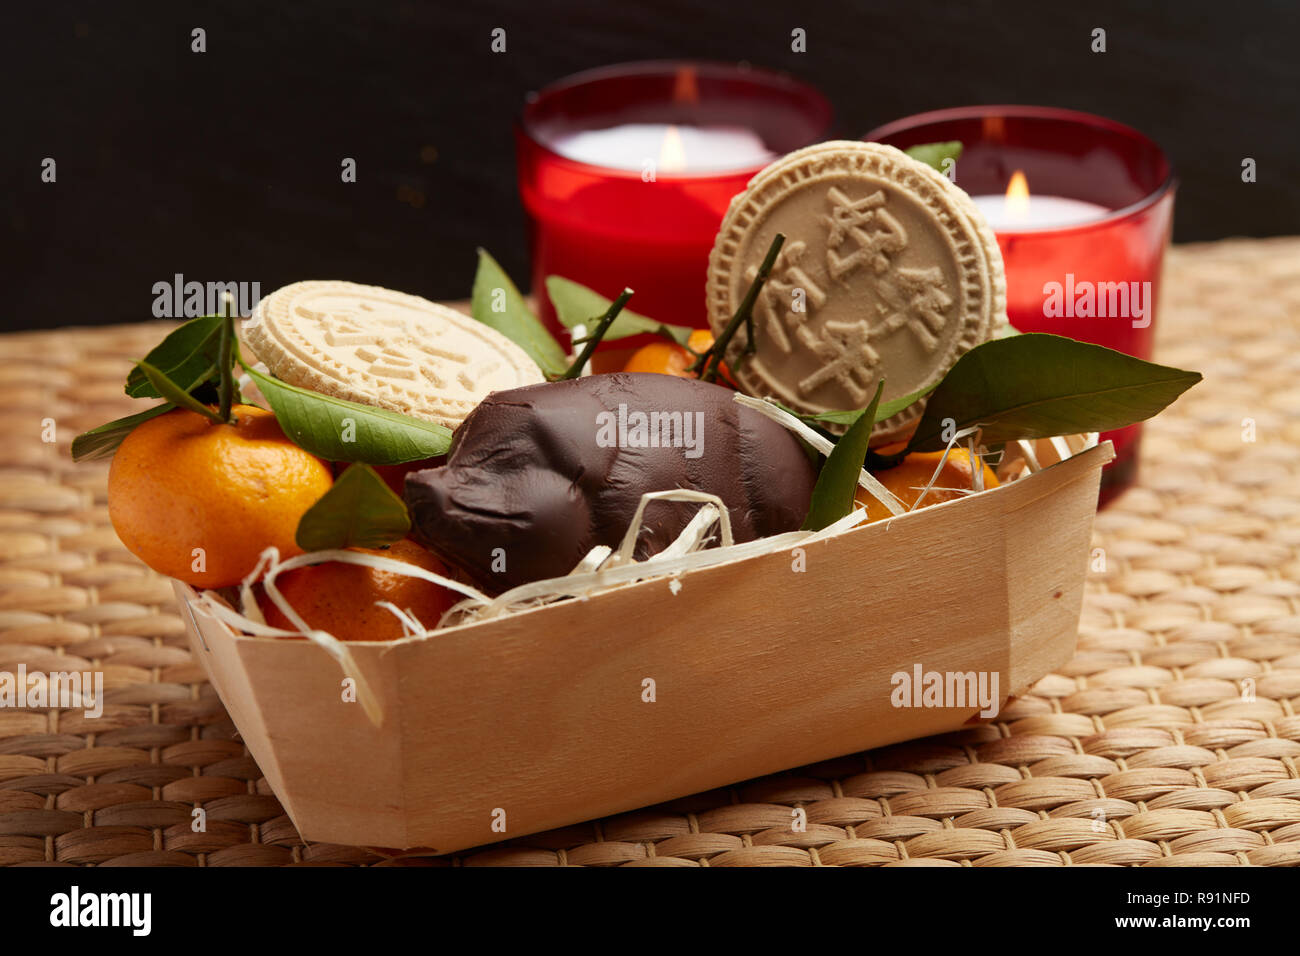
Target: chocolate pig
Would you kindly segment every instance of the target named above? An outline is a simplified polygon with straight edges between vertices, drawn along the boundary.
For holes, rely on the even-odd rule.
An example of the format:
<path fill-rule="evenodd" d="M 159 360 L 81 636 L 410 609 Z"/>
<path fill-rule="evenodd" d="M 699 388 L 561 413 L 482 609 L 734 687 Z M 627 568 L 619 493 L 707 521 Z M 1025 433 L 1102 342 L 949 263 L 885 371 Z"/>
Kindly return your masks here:
<path fill-rule="evenodd" d="M 690 489 L 715 494 L 727 505 L 736 542 L 798 529 L 806 515 L 815 481 L 815 470 L 800 441 L 777 423 L 733 401 L 731 390 L 695 380 L 650 373 L 619 373 L 492 392 L 459 426 L 446 466 L 408 474 L 404 492 L 418 539 L 487 592 L 495 594 L 530 581 L 568 574 L 594 545 L 619 546 L 644 492 Z M 664 549 L 682 531 L 700 504 L 656 501 L 648 504 L 634 554 L 641 559 Z"/>

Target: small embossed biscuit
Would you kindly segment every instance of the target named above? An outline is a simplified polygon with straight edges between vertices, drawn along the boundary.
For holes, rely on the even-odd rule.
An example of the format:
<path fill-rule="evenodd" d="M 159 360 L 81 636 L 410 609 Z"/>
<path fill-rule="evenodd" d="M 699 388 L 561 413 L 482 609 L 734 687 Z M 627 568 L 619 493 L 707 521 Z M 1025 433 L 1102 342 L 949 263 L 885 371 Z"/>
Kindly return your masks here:
<path fill-rule="evenodd" d="M 543 373 L 520 347 L 493 329 L 451 309 L 412 295 L 374 286 L 331 280 L 298 282 L 275 291 L 260 302 L 244 330 L 244 338 L 276 377 L 295 386 L 437 422 L 454 429 L 488 393 L 543 382 Z"/>
<path fill-rule="evenodd" d="M 806 414 L 865 407 L 883 375 L 885 401 L 931 386 L 966 350 L 992 337 L 1005 320 L 1005 276 L 995 237 L 966 194 L 932 168 L 885 144 L 834 140 L 791 153 L 760 171 L 731 203 L 710 256 L 707 296 L 711 324 L 716 334 L 726 326 L 747 291 L 775 234 L 785 233 L 786 242 L 752 314 L 756 353 L 745 359 L 740 352 L 747 341 L 743 325 L 729 350 L 728 360 L 739 385 L 750 394 L 774 398 Z M 872 437 L 887 441 L 902 436 L 923 412 L 923 400 L 878 424 Z"/>

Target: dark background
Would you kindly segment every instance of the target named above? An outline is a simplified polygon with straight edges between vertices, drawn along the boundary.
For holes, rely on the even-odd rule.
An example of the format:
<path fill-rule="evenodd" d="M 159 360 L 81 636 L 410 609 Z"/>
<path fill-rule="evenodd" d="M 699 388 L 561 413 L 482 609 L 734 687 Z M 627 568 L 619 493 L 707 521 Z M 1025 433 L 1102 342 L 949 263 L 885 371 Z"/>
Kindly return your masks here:
<path fill-rule="evenodd" d="M 511 122 L 527 92 L 580 69 L 635 59 L 683 57 L 738 61 L 787 71 L 824 89 L 836 106 L 838 135 L 856 138 L 878 124 L 919 111 L 971 103 L 1029 102 L 1098 112 L 1137 127 L 1166 147 L 1180 176 L 1175 239 L 1185 241 L 1300 233 L 1300 5 L 1294 2 L 1121 4 L 850 2 L 626 0 L 598 3 L 349 3 L 296 0 L 275 4 L 26 3 L 7 9 L 4 32 L 6 213 L 0 237 L 6 296 L 0 327 L 13 329 L 149 319 L 155 283 L 182 272 L 189 281 L 260 281 L 263 294 L 303 278 L 340 278 L 382 285 L 435 298 L 464 298 L 470 291 L 476 246 L 485 246 L 523 284 L 528 279 L 524 224 L 515 186 Z M 507 53 L 490 52 L 490 32 L 499 25 L 507 30 Z M 1258 162 L 1258 182 L 1241 183 L 1241 161 L 1249 155 Z M 358 183 L 340 182 L 340 160 L 357 159 Z M 207 30 L 207 53 L 190 53 L 193 27 Z M 41 160 L 57 160 L 57 184 L 40 182 Z M 1091 53 L 1091 30 L 1106 28 L 1108 52 Z M 791 52 L 790 32 L 807 30 L 807 53 Z"/>

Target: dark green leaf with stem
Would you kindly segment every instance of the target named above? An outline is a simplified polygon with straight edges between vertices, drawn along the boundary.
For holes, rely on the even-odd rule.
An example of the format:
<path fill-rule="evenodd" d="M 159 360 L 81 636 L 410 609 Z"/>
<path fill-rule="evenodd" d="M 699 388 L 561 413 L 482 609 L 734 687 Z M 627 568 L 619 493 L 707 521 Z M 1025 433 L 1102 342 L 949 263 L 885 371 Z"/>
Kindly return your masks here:
<path fill-rule="evenodd" d="M 144 361 L 160 370 L 173 381 L 187 385 L 186 392 L 212 377 L 217 370 L 218 344 L 222 329 L 222 316 L 213 315 L 192 319 L 172 331 L 144 357 Z M 125 392 L 132 397 L 161 397 L 140 368 L 134 367 L 126 379 Z"/>
<path fill-rule="evenodd" d="M 330 461 L 359 461 L 374 465 L 396 464 L 444 455 L 450 445 L 452 433 L 445 426 L 371 406 L 363 405 L 293 386 L 252 369 L 240 359 L 240 363 L 265 397 L 286 436 L 312 454 Z"/>
<path fill-rule="evenodd" d="M 231 409 L 238 396 L 233 368 L 236 345 L 233 315 L 204 317 L 186 324 L 168 336 L 148 355 L 158 357 L 170 364 L 170 370 L 162 370 L 148 358 L 138 362 L 127 382 L 127 394 L 156 395 L 174 405 L 205 416 L 219 423 L 233 424 Z M 212 381 L 214 374 L 217 380 L 218 411 L 214 411 L 191 394 Z"/>
<path fill-rule="evenodd" d="M 836 443 L 820 472 L 812 495 L 810 508 L 802 529 L 815 531 L 823 529 L 852 512 L 861 471 L 864 464 L 873 427 L 878 418 L 877 410 L 884 383 L 883 379 L 878 385 L 873 400 L 848 430 Z"/>
<path fill-rule="evenodd" d="M 624 306 L 634 293 L 631 289 L 625 288 L 618 298 L 611 303 L 592 333 L 584 338 L 584 347 L 578 357 L 560 377 L 561 381 L 577 377 Z"/>
<path fill-rule="evenodd" d="M 225 423 L 223 419 L 214 411 L 191 396 L 188 391 L 177 384 L 156 368 L 142 360 L 136 363 L 152 386 L 166 400 L 176 406 L 206 417 L 215 423 Z"/>
<path fill-rule="evenodd" d="M 1104 347 L 1046 333 L 1026 333 L 985 342 L 962 355 L 930 396 L 925 411 L 908 446 L 908 451 L 934 451 L 944 448 L 953 431 L 979 425 L 981 441 L 987 446 L 1018 439 L 1031 439 L 1117 429 L 1154 416 L 1202 378 L 1199 373 L 1154 364 Z"/>
<path fill-rule="evenodd" d="M 383 547 L 403 538 L 410 531 L 410 518 L 404 503 L 372 468 L 365 464 L 351 464 L 340 476 L 326 493 L 301 516 L 294 538 L 299 547 L 308 552 L 334 549 Z"/>
<path fill-rule="evenodd" d="M 773 267 L 785 240 L 785 235 L 777 233 L 770 245 L 754 279 L 740 305 L 711 347 L 703 352 L 689 370 L 696 373 L 701 380 L 711 382 L 715 381 L 727 349 L 742 322 L 746 325 L 747 337 L 744 354 L 753 354 L 756 348 L 752 322 L 752 309 Z"/>

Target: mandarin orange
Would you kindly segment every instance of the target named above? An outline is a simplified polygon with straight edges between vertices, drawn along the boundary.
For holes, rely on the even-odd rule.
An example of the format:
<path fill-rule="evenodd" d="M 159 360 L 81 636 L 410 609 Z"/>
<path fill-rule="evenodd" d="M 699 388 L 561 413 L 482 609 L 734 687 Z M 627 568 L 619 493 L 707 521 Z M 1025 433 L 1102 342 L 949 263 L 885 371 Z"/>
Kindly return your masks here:
<path fill-rule="evenodd" d="M 461 598 L 457 593 L 422 579 L 360 565 L 331 561 L 287 571 L 277 577 L 275 584 L 290 605 L 311 627 L 324 630 L 345 641 L 384 641 L 402 638 L 403 631 L 400 621 L 389 609 L 378 606 L 376 602 L 389 602 L 412 615 L 427 628 L 435 627 L 445 611 Z M 446 576 L 448 570 L 434 555 L 410 539 L 401 539 L 386 550 L 354 549 L 359 552 L 391 558 Z M 269 625 L 286 630 L 297 630 L 264 593 L 259 595 L 258 602 Z"/>
<path fill-rule="evenodd" d="M 874 476 L 908 508 L 915 504 L 930 481 L 943 456 L 942 452 L 908 454 L 898 466 L 873 472 Z M 950 451 L 934 484 L 921 501 L 921 508 L 966 496 L 961 489 L 974 490 L 971 459 L 967 449 L 955 448 Z M 859 506 L 865 505 L 868 510 L 868 522 L 892 517 L 887 508 L 860 486 L 855 496 Z M 983 486 L 987 490 L 1000 485 L 996 475 L 987 464 L 982 464 Z"/>
<path fill-rule="evenodd" d="M 108 509 L 116 533 L 126 547 L 152 569 L 204 589 L 238 584 L 253 569 L 263 549 L 274 544 L 283 557 L 301 553 L 294 540 L 299 519 L 332 485 L 328 465 L 289 441 L 271 412 L 254 406 L 235 405 L 235 424 L 217 424 L 195 412 L 179 408 L 139 425 L 124 439 L 113 457 L 108 480 Z"/>
<path fill-rule="evenodd" d="M 687 378 L 697 377 L 689 369 L 695 362 L 698 355 L 712 346 L 714 339 L 712 332 L 706 329 L 693 330 L 688 339 L 689 349 L 668 340 L 650 343 L 635 351 L 624 367 L 624 372 L 653 372 Z"/>

